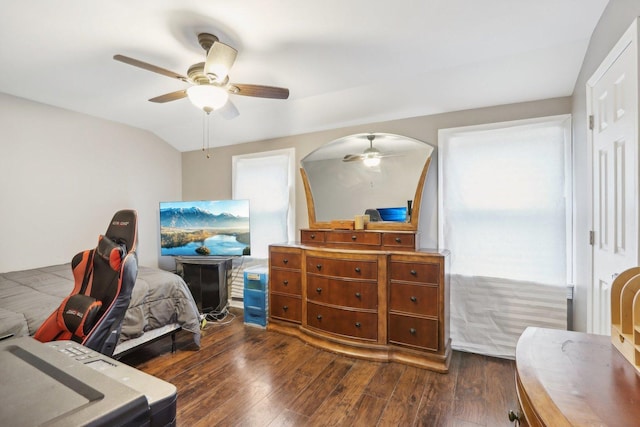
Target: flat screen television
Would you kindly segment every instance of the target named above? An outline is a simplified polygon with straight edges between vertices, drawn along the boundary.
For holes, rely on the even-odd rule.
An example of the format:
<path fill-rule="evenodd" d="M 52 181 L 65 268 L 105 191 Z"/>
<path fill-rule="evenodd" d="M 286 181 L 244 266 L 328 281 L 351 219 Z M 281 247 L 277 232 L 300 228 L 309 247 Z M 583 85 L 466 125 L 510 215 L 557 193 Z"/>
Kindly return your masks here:
<path fill-rule="evenodd" d="M 249 200 L 219 200 L 215 201 L 190 201 L 160 202 L 159 214 L 160 214 L 161 255 L 190 257 L 205 256 L 231 256 L 250 255 L 250 229 Z"/>

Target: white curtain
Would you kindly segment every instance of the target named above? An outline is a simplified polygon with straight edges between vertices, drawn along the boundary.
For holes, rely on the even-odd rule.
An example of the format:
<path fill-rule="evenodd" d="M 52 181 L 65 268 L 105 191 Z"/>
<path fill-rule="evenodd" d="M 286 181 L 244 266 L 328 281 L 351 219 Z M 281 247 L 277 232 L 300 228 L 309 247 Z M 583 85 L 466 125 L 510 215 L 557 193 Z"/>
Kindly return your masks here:
<path fill-rule="evenodd" d="M 287 149 L 249 155 L 233 156 L 233 199 L 250 199 L 251 257 L 268 259 L 268 244 L 286 242 L 292 239 L 295 218 L 293 208 L 294 182 L 293 173 L 294 149 Z"/>
<path fill-rule="evenodd" d="M 451 251 L 451 335 L 454 348 L 504 357 L 514 357 L 516 340 L 527 325 L 566 328 L 566 299 L 570 268 L 570 192 L 568 116 L 542 120 L 441 131 L 439 152 L 440 218 L 440 246 Z"/>

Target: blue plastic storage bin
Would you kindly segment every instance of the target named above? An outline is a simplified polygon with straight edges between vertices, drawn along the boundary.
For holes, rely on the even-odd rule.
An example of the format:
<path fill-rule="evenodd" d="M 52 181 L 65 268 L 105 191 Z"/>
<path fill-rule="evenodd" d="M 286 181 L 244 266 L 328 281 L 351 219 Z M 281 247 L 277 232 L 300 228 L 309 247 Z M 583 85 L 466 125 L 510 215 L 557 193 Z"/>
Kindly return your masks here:
<path fill-rule="evenodd" d="M 268 267 L 264 266 L 247 267 L 244 271 L 244 288 L 243 292 L 244 308 L 244 323 L 250 325 L 257 325 L 265 328 L 267 323 L 268 293 Z"/>

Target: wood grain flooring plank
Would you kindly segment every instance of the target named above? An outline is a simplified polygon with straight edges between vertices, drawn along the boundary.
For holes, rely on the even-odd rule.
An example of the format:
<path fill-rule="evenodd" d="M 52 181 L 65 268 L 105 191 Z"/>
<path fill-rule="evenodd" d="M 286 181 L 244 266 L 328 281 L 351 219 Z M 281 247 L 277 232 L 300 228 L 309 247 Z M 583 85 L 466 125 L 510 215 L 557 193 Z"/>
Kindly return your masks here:
<path fill-rule="evenodd" d="M 384 399 L 378 398 L 369 394 L 362 394 L 355 407 L 351 409 L 345 418 L 337 425 L 346 427 L 361 426 L 375 426 L 378 422 L 386 402 Z"/>
<path fill-rule="evenodd" d="M 515 362 L 510 360 L 486 357 L 485 362 L 486 365 L 485 370 L 487 380 L 486 387 L 486 395 L 491 394 L 491 398 L 486 400 L 487 405 L 491 405 L 487 413 L 487 425 L 499 427 L 502 426 L 508 427 L 514 425 L 508 419 L 508 412 L 511 408 L 515 413 L 518 408 L 518 404 L 515 381 Z"/>
<path fill-rule="evenodd" d="M 376 397 L 386 400 L 391 396 L 401 376 L 407 367 L 408 366 L 396 363 L 381 363 L 376 373 L 367 386 L 365 393 L 370 395 Z"/>
<path fill-rule="evenodd" d="M 456 419 L 475 423 L 481 425 L 486 425 L 488 412 L 487 410 L 486 387 L 486 356 L 470 353 L 461 359 L 456 385 L 454 415 Z"/>
<path fill-rule="evenodd" d="M 326 426 L 337 425 L 357 406 L 358 402 L 362 395 L 366 386 L 377 371 L 377 364 L 363 361 L 355 361 L 353 365 L 349 371 L 324 401 L 318 408 L 308 422 L 307 426 Z"/>
<path fill-rule="evenodd" d="M 414 421 L 422 399 L 428 376 L 428 372 L 423 369 L 412 367 L 407 367 L 401 376 L 396 386 L 394 391 L 390 397 L 380 419 L 379 426 L 390 426 L 411 425 Z"/>
<path fill-rule="evenodd" d="M 459 352 L 454 352 L 452 357 L 448 374 L 441 374 L 433 372 L 427 372 L 425 380 L 425 389 L 415 419 L 414 425 L 421 426 L 445 426 L 452 425 L 454 418 L 452 414 L 456 390 L 456 382 L 462 356 Z"/>
<path fill-rule="evenodd" d="M 314 378 L 312 382 L 292 403 L 288 409 L 306 416 L 311 416 L 331 393 L 344 377 L 354 364 L 353 360 L 339 357 L 332 360 L 320 374 Z"/>

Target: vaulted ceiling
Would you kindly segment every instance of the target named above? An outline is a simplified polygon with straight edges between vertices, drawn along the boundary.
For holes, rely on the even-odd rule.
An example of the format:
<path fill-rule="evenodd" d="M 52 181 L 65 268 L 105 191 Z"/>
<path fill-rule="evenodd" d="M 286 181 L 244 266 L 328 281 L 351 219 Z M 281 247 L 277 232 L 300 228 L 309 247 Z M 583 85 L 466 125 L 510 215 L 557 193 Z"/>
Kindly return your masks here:
<path fill-rule="evenodd" d="M 239 51 L 229 76 L 233 82 L 288 87 L 290 99 L 278 100 L 232 95 L 231 100 L 241 114 L 229 121 L 214 112 L 210 122 L 211 146 L 219 146 L 360 124 L 474 108 L 571 95 L 592 32 L 608 0 L 547 0 L 525 1 L 503 0 L 335 0 L 313 1 L 287 0 L 135 0 L 20 0 L 0 3 L 0 92 L 150 130 L 180 151 L 198 150 L 203 142 L 203 113 L 185 99 L 162 104 L 148 102 L 150 98 L 189 87 L 186 83 L 112 60 L 115 54 L 125 55 L 186 75 L 189 65 L 204 61 L 204 52 L 197 42 L 197 33 L 208 32 Z"/>

